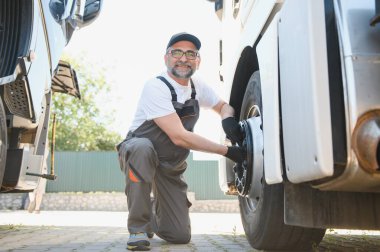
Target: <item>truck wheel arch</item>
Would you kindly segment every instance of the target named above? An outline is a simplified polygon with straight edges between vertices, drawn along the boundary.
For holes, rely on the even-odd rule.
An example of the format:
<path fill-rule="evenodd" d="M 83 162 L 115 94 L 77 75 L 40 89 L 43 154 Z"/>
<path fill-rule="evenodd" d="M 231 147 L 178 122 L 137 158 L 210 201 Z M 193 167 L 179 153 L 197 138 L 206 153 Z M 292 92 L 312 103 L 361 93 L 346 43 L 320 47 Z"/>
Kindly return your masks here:
<path fill-rule="evenodd" d="M 256 51 L 256 46 L 259 40 L 251 47 L 245 47 L 242 52 L 238 63 L 236 69 L 233 80 L 231 91 L 230 100 L 230 104 L 235 110 L 235 117 L 240 115 L 241 108 L 243 99 L 248 82 L 253 73 L 259 69 L 258 59 Z"/>

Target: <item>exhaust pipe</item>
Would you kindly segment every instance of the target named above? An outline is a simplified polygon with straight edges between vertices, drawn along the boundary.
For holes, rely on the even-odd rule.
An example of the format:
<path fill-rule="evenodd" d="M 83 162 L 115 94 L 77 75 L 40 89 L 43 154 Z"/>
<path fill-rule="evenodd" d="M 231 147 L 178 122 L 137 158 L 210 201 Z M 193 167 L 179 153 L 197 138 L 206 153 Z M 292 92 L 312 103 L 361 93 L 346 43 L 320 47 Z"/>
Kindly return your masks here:
<path fill-rule="evenodd" d="M 353 133 L 352 138 L 352 142 L 353 148 L 358 160 L 360 167 L 367 172 L 372 174 L 376 173 L 380 173 L 379 162 L 380 164 L 380 110 L 373 110 L 366 113 L 359 118 L 356 126 Z"/>

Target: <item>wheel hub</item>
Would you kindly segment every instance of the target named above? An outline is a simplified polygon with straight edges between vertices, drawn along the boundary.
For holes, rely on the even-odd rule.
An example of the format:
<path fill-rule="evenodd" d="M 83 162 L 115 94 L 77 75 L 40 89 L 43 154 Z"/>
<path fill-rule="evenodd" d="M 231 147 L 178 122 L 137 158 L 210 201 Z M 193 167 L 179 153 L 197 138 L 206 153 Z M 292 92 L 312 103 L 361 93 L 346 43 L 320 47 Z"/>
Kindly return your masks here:
<path fill-rule="evenodd" d="M 238 191 L 240 196 L 245 196 L 256 199 L 260 196 L 263 174 L 263 140 L 262 123 L 261 116 L 255 116 L 241 122 L 241 127 L 244 134 L 244 139 L 242 145 L 246 150 L 246 158 L 242 164 L 237 164 L 234 166 L 235 178 L 235 185 Z"/>

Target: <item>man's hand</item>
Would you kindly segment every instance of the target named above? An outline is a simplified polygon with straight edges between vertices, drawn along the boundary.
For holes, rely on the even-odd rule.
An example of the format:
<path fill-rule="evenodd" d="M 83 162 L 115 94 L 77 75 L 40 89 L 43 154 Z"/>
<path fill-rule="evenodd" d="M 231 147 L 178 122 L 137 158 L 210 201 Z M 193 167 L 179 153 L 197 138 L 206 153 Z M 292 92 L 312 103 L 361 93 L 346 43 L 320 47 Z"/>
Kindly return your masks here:
<path fill-rule="evenodd" d="M 245 160 L 246 152 L 242 147 L 236 146 L 228 146 L 228 148 L 227 152 L 224 156 L 228 158 L 237 163 L 241 163 L 240 164 Z"/>
<path fill-rule="evenodd" d="M 239 143 L 240 146 L 241 144 L 244 136 L 241 130 L 241 127 L 237 121 L 232 117 L 228 117 L 222 120 L 222 126 L 224 131 L 229 139 L 233 141 L 235 143 Z"/>

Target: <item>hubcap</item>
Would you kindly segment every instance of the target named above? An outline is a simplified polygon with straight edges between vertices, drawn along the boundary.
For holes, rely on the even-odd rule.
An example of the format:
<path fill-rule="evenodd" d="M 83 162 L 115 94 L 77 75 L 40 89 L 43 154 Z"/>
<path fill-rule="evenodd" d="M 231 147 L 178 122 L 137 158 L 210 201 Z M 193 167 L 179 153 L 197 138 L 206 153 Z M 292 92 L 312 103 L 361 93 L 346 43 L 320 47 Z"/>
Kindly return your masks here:
<path fill-rule="evenodd" d="M 240 195 L 247 197 L 253 200 L 259 200 L 262 186 L 263 172 L 263 138 L 262 123 L 261 114 L 257 108 L 252 110 L 249 118 L 241 122 L 242 131 L 244 132 L 244 140 L 242 145 L 247 151 L 246 160 L 240 165 L 235 165 L 234 169 L 235 173 L 235 185 Z"/>

